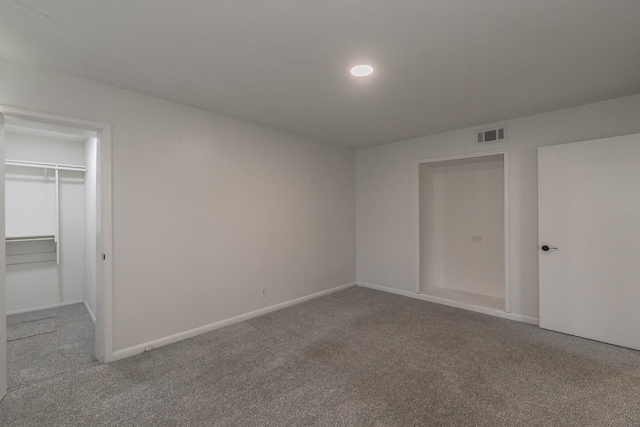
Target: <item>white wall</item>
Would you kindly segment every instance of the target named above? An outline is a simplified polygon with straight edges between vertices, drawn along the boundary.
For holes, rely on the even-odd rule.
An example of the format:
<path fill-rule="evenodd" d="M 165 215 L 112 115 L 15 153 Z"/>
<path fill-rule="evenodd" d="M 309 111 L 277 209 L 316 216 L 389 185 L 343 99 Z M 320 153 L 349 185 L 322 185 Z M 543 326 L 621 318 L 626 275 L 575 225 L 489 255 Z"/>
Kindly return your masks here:
<path fill-rule="evenodd" d="M 475 143 L 475 131 L 492 125 L 485 125 L 358 150 L 356 157 L 357 191 L 357 281 L 413 292 L 418 282 L 417 249 L 418 224 L 416 160 L 504 148 L 509 149 L 509 200 L 511 212 L 510 225 L 510 278 L 512 312 L 538 318 L 537 179 L 537 147 L 640 132 L 640 95 L 638 95 L 502 122 L 507 125 L 508 141 L 480 146 Z"/>
<path fill-rule="evenodd" d="M 55 188 L 53 171 L 48 171 L 46 184 L 44 180 L 44 171 L 33 168 L 21 168 L 14 166 L 6 166 L 6 196 L 8 200 L 5 216 L 6 232 L 9 237 L 36 235 L 50 235 L 55 234 L 56 228 Z M 7 134 L 7 140 L 11 141 L 11 135 Z"/>
<path fill-rule="evenodd" d="M 85 164 L 87 168 L 85 176 L 85 242 L 84 246 L 85 250 L 85 256 L 84 299 L 93 317 L 96 312 L 96 266 L 97 258 L 96 247 L 97 191 L 96 183 L 97 175 L 97 138 L 89 138 L 84 144 Z"/>
<path fill-rule="evenodd" d="M 435 196 L 432 200 L 435 209 L 436 281 L 437 286 L 463 291 L 504 298 L 504 169 L 502 161 L 483 161 L 472 163 L 438 166 L 434 168 L 435 188 Z"/>
<path fill-rule="evenodd" d="M 114 283 L 114 349 L 119 350 L 355 281 L 355 194 L 354 151 L 250 123 L 52 71 L 0 60 L 0 104 L 108 123 L 112 124 L 113 159 Z M 261 286 L 268 286 L 268 298 L 260 298 Z"/>
<path fill-rule="evenodd" d="M 60 204 L 60 266 L 53 261 L 8 265 L 6 276 L 6 306 L 7 312 L 38 308 L 63 303 L 84 300 L 84 225 L 85 211 L 84 179 L 81 173 L 60 170 L 59 198 Z M 46 184 L 43 178 L 43 170 L 10 166 L 6 166 L 6 234 L 13 235 L 55 234 L 55 191 L 53 171 L 49 171 Z M 6 159 L 84 165 L 84 147 L 82 143 L 11 133 L 6 133 Z"/>

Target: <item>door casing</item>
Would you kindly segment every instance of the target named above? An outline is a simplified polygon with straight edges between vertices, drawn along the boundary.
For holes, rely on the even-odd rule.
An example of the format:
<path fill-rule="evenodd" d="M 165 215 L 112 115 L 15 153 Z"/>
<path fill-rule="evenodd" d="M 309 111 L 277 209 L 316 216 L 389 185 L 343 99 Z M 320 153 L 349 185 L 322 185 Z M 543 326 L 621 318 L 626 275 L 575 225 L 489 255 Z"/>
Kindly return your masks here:
<path fill-rule="evenodd" d="M 504 313 L 511 313 L 510 269 L 510 215 L 509 192 L 509 159 L 508 150 L 504 149 L 498 150 L 491 150 L 462 154 L 421 159 L 415 161 L 415 180 L 416 186 L 415 209 L 417 213 L 416 218 L 416 279 L 416 283 L 415 294 L 421 294 L 421 256 L 420 233 L 420 165 L 426 163 L 436 163 L 446 161 L 478 158 L 489 156 L 502 155 L 504 163 L 504 228 L 505 270 L 504 274 L 505 280 L 505 285 L 504 294 L 505 304 Z"/>
<path fill-rule="evenodd" d="M 111 124 L 50 114 L 17 108 L 9 106 L 0 105 L 0 112 L 9 120 L 13 119 L 26 122 L 34 122 L 54 127 L 69 127 L 94 132 L 98 140 L 97 159 L 98 170 L 97 189 L 98 198 L 97 217 L 97 250 L 98 260 L 96 264 L 96 337 L 95 356 L 102 363 L 110 363 L 113 359 L 113 235 L 112 212 L 112 149 Z M 6 319 L 4 301 L 6 290 L 6 264 L 4 252 L 1 253 L 0 267 L 2 274 L 0 288 L 1 315 L 0 326 L 0 339 L 3 335 L 6 343 Z M 4 237 L 4 162 L 2 162 L 1 184 L 2 192 L 2 204 L 0 226 Z M 0 353 L 0 368 L 6 372 L 6 349 Z M 4 140 L 1 144 L 1 149 L 4 159 Z M 2 129 L 2 138 L 4 139 L 4 129 Z"/>

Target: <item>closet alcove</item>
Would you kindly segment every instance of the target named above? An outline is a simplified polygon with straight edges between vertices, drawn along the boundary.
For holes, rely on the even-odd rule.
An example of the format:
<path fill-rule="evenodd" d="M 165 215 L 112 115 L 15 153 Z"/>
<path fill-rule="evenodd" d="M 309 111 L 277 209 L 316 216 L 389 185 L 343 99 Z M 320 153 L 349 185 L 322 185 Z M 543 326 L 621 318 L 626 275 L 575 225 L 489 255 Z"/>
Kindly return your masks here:
<path fill-rule="evenodd" d="M 426 161 L 418 163 L 419 199 L 419 293 L 438 299 L 491 310 L 508 311 L 505 305 L 506 276 L 505 262 L 506 258 L 505 243 L 505 156 L 501 153 L 488 155 L 435 161 Z"/>
<path fill-rule="evenodd" d="M 71 303 L 84 302 L 92 317 L 95 310 L 95 281 L 89 273 L 96 268 L 88 264 L 94 259 L 86 254 L 86 249 L 95 247 L 95 223 L 86 219 L 96 215 L 95 176 L 96 139 L 82 136 L 7 125 L 5 155 L 5 214 L 7 258 L 6 289 L 6 314 L 12 314 Z"/>

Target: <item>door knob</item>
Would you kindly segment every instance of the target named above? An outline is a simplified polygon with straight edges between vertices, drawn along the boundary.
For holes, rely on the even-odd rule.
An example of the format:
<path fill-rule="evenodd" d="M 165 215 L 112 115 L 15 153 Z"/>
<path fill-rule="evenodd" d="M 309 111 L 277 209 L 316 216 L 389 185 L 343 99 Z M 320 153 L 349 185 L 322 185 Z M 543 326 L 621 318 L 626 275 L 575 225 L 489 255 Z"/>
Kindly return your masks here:
<path fill-rule="evenodd" d="M 539 248 L 546 252 L 549 251 L 553 251 L 559 249 L 555 247 L 551 247 L 547 245 L 544 245 Z"/>

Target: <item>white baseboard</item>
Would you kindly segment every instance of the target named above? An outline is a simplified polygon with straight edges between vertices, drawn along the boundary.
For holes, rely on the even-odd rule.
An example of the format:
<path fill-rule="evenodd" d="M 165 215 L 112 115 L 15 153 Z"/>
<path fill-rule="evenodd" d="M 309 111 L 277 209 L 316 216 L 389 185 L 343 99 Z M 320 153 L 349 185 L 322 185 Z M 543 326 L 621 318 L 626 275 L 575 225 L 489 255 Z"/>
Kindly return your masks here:
<path fill-rule="evenodd" d="M 156 348 L 181 341 L 205 333 L 259 316 L 307 301 L 355 286 L 358 282 L 353 282 L 348 284 L 343 285 L 302 297 L 257 310 L 227 319 L 162 338 L 133 346 L 120 350 L 114 351 L 112 361 L 116 361 L 139 354 L 143 353 L 147 347 Z"/>
<path fill-rule="evenodd" d="M 539 325 L 539 319 L 531 317 L 480 306 L 463 303 L 439 297 L 430 296 L 425 294 L 418 294 L 414 292 L 396 289 L 368 283 L 364 282 L 357 282 L 358 286 L 369 288 L 408 297 L 427 301 L 441 304 L 453 307 L 481 313 L 534 325 Z"/>
<path fill-rule="evenodd" d="M 40 307 L 24 309 L 11 311 L 12 312 L 7 312 L 6 315 L 9 315 L 25 313 L 36 311 L 66 306 L 81 303 L 83 303 L 83 300 L 78 300 L 76 301 L 66 302 Z"/>
<path fill-rule="evenodd" d="M 94 314 L 86 300 L 83 301 L 86 308 L 91 317 L 92 320 L 95 326 L 96 323 L 96 318 Z"/>

